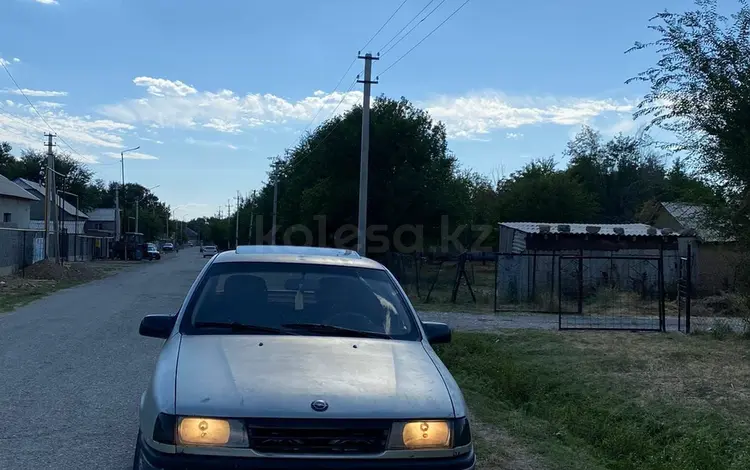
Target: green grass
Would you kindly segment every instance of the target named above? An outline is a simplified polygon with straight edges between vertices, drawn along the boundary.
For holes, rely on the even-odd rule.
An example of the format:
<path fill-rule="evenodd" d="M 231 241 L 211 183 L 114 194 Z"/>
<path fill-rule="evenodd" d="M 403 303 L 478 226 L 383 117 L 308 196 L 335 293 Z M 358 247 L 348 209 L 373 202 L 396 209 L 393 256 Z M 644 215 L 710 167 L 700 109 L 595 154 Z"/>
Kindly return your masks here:
<path fill-rule="evenodd" d="M 475 416 L 483 422 L 501 428 L 543 462 L 543 467 L 551 469 L 656 469 L 663 470 L 718 469 L 750 469 L 750 408 L 746 406 L 750 390 L 750 343 L 737 339 L 717 341 L 708 336 L 690 337 L 671 335 L 620 333 L 575 333 L 510 331 L 495 335 L 456 333 L 453 343 L 439 348 L 439 353 L 461 386 Z M 484 442 L 484 452 L 493 449 Z"/>
<path fill-rule="evenodd" d="M 11 311 L 22 306 L 49 295 L 54 292 L 81 284 L 84 281 L 44 281 L 35 280 L 26 282 L 28 286 L 9 288 L 0 291 L 0 313 Z"/>

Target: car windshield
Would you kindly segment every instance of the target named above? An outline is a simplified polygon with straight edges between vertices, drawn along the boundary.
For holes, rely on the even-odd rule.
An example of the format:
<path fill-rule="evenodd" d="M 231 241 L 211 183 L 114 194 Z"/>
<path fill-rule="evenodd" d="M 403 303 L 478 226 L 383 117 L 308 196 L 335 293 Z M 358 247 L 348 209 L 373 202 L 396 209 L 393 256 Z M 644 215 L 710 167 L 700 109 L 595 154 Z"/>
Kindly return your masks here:
<path fill-rule="evenodd" d="M 212 333 L 218 329 L 228 333 L 262 334 L 261 329 L 275 330 L 291 334 L 376 337 L 411 340 L 420 339 L 413 318 L 398 288 L 385 271 L 352 267 L 291 263 L 257 263 L 236 262 L 214 264 L 205 275 L 190 301 L 183 323 L 183 332 L 189 334 Z M 254 330 L 243 326 L 259 327 Z"/>

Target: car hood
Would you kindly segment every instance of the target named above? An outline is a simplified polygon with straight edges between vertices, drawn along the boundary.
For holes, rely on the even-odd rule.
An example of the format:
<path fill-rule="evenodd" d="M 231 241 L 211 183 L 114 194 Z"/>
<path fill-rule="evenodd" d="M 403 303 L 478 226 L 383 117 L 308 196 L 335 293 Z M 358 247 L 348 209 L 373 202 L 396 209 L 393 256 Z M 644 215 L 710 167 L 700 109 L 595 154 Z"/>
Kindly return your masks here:
<path fill-rule="evenodd" d="M 325 418 L 449 418 L 454 416 L 452 401 L 442 377 L 420 342 L 313 336 L 223 335 L 182 336 L 179 354 L 176 381 L 176 410 L 178 415 L 198 415 L 232 417 Z M 315 412 L 310 405 L 314 400 L 325 400 L 330 406 L 325 412 Z"/>

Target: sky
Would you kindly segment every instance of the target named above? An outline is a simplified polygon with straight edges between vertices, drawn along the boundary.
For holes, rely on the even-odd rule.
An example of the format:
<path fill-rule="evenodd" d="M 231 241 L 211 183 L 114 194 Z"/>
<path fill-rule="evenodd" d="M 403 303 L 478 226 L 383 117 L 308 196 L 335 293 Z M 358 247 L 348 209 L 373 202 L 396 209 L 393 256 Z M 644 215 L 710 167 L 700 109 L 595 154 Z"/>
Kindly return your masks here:
<path fill-rule="evenodd" d="M 566 142 L 584 125 L 592 126 L 606 137 L 635 132 L 641 124 L 632 120 L 632 112 L 646 89 L 644 84 L 624 84 L 626 80 L 656 62 L 654 52 L 623 53 L 635 42 L 655 39 L 647 28 L 649 19 L 661 10 L 681 11 L 693 6 L 690 0 L 633 0 L 626 2 L 594 0 L 526 0 L 471 0 L 415 49 L 403 56 L 466 0 L 314 0 L 211 0 L 0 0 L 0 59 L 44 120 L 34 111 L 5 71 L 0 68 L 0 141 L 9 141 L 16 151 L 25 148 L 43 149 L 44 133 L 53 127 L 59 148 L 86 162 L 97 178 L 121 181 L 120 151 L 140 145 L 140 150 L 124 154 L 125 181 L 142 183 L 173 208 L 177 219 L 215 214 L 231 198 L 260 188 L 266 179 L 270 159 L 296 143 L 306 128 L 362 102 L 361 84 L 352 84 L 363 65 L 356 54 L 401 5 L 400 9 L 362 52 L 381 53 L 372 73 L 379 76 L 372 94 L 409 99 L 446 125 L 450 147 L 464 167 L 489 175 L 509 174 L 534 158 L 554 156 L 562 162 Z M 421 16 L 397 35 L 422 10 Z"/>

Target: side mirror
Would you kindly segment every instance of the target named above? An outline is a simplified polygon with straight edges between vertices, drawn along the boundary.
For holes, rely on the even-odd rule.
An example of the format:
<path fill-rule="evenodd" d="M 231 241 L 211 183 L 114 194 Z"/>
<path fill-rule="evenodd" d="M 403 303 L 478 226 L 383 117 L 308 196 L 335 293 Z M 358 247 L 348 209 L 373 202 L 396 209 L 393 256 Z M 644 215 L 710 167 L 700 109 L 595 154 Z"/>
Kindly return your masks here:
<path fill-rule="evenodd" d="M 142 319 L 139 329 L 139 334 L 143 336 L 166 339 L 168 338 L 174 328 L 177 316 L 175 315 L 155 314 L 157 315 L 148 315 Z"/>
<path fill-rule="evenodd" d="M 451 330 L 448 324 L 436 322 L 422 322 L 422 326 L 426 335 L 427 339 L 430 344 L 434 344 L 451 343 Z"/>

